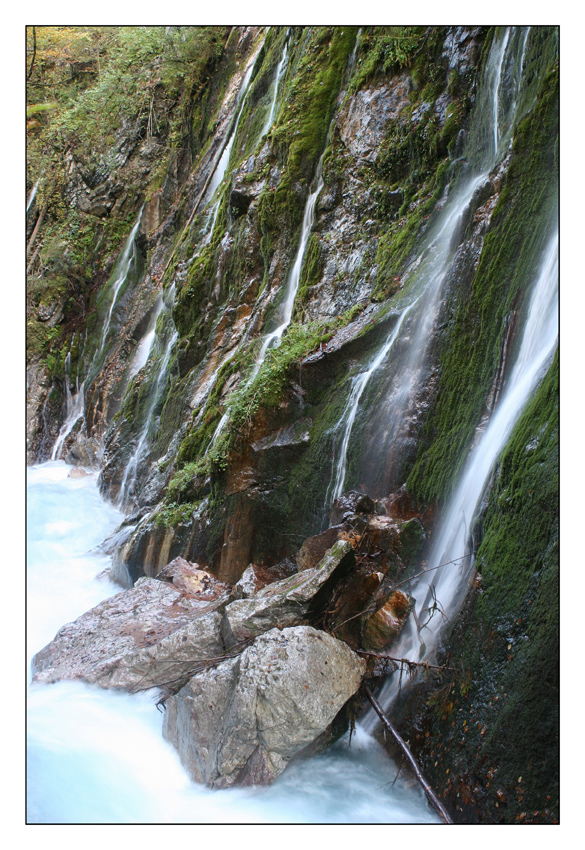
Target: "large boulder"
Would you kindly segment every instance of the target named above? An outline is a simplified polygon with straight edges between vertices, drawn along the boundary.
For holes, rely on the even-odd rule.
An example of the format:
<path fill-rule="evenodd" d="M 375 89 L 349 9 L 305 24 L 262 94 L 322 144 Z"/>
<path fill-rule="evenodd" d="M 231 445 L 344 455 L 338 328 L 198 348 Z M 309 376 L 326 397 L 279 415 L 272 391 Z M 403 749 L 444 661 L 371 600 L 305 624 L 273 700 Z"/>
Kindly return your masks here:
<path fill-rule="evenodd" d="M 143 579 L 137 586 L 108 598 L 73 622 L 62 627 L 52 641 L 35 655 L 33 662 L 34 681 L 49 682 L 65 679 L 79 679 L 105 687 L 121 687 L 132 691 L 157 686 L 165 687 L 192 674 L 199 664 L 223 654 L 224 646 L 221 637 L 221 608 L 226 604 L 227 594 L 213 600 L 183 593 L 169 583 L 153 579 Z"/>
<path fill-rule="evenodd" d="M 228 646 L 251 639 L 277 626 L 281 628 L 299 624 L 311 612 L 316 612 L 328 599 L 335 584 L 355 566 L 355 554 L 349 541 L 339 540 L 324 556 L 316 567 L 271 584 L 258 592 L 255 596 L 236 600 L 227 606 L 224 613 L 224 638 Z"/>
<path fill-rule="evenodd" d="M 234 785 L 269 784 L 283 771 L 292 758 L 310 746 L 327 729 L 343 706 L 358 689 L 365 671 L 365 663 L 345 644 L 325 633 L 308 626 L 298 626 L 294 628 L 273 629 L 261 636 L 240 655 L 194 676 L 185 687 L 167 701 L 162 734 L 177 748 L 183 764 L 194 780 L 215 788 L 224 788 Z"/>

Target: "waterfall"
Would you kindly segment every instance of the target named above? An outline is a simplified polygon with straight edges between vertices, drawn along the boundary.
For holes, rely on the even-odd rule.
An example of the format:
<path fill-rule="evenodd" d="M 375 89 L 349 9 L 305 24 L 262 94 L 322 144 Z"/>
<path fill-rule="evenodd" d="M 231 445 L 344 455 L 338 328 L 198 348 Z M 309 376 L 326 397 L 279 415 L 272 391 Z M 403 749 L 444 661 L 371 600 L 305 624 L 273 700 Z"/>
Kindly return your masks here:
<path fill-rule="evenodd" d="M 558 338 L 558 232 L 552 239 L 543 258 L 538 278 L 533 287 L 518 356 L 482 438 L 470 455 L 456 491 L 441 523 L 428 562 L 428 570 L 414 582 L 409 591 L 416 599 L 415 616 L 410 618 L 397 643 L 392 649 L 393 655 L 418 661 L 431 659 L 439 638 L 443 621 L 436 613 L 425 623 L 424 640 L 420 623 L 430 611 L 435 598 L 447 617 L 452 618 L 462 600 L 473 565 L 468 554 L 472 549 L 470 534 L 474 515 L 498 457 L 508 441 L 514 426 L 552 361 Z M 397 686 L 390 677 L 383 688 L 379 701 L 387 708 L 396 694 Z M 375 714 L 370 712 L 363 726 L 370 731 L 377 723 Z"/>
<path fill-rule="evenodd" d="M 322 173 L 323 161 L 327 145 L 327 141 L 318 163 L 314 180 L 314 190 L 309 193 L 304 211 L 300 242 L 292 269 L 288 277 L 283 304 L 279 308 L 279 315 L 281 322 L 276 329 L 265 336 L 261 349 L 255 364 L 251 379 L 256 375 L 265 359 L 267 351 L 271 348 L 279 344 L 283 334 L 290 324 L 296 295 L 299 287 L 304 258 L 308 242 L 314 223 L 316 202 L 324 184 Z"/>
<path fill-rule="evenodd" d="M 112 296 L 106 320 L 104 324 L 97 352 L 92 358 L 88 374 L 79 386 L 79 362 L 76 383 L 76 392 L 72 397 L 70 389 L 70 355 L 68 354 L 65 363 L 66 378 L 65 382 L 66 396 L 66 417 L 53 448 L 51 455 L 51 460 L 58 460 L 64 444 L 78 421 L 85 417 L 85 390 L 97 375 L 103 360 L 107 338 L 114 309 L 118 295 L 128 276 L 135 254 L 135 241 L 140 225 L 142 214 L 142 207 L 136 222 L 116 262 L 113 273 L 108 282 L 108 288 L 112 288 Z"/>
<path fill-rule="evenodd" d="M 352 432 L 372 373 L 384 364 L 386 381 L 389 387 L 377 418 L 384 433 L 376 435 L 376 450 L 379 455 L 382 447 L 391 460 L 391 449 L 398 435 L 408 422 L 420 386 L 430 338 L 438 315 L 444 283 L 451 269 L 454 252 L 453 244 L 463 217 L 475 193 L 487 180 L 500 152 L 497 145 L 478 173 L 473 174 L 449 195 L 444 207 L 439 211 L 424 240 L 420 253 L 402 277 L 406 288 L 417 296 L 403 314 L 399 324 L 392 332 L 386 344 L 368 368 L 358 379 L 354 379 L 346 406 L 334 430 L 341 435 L 332 474 L 333 485 L 329 487 L 326 504 L 342 494 L 346 479 L 348 450 L 352 436 L 355 444 L 359 438 Z M 493 124 L 492 138 L 503 136 L 498 129 L 498 94 L 510 31 L 506 30 L 501 43 L 492 45 L 484 76 Z M 387 355 L 397 343 L 402 343 L 400 354 L 388 360 Z"/>
<path fill-rule="evenodd" d="M 53 448 L 51 456 L 51 460 L 55 460 L 59 458 L 60 453 L 66 439 L 69 435 L 78 421 L 83 418 L 85 413 L 84 406 L 85 401 L 84 396 L 84 383 L 79 388 L 79 381 L 77 375 L 76 384 L 76 392 L 72 397 L 70 386 L 70 377 L 71 355 L 69 351 L 64 363 L 65 373 L 66 405 L 66 417 Z"/>
<path fill-rule="evenodd" d="M 158 318 L 164 306 L 164 301 L 162 293 L 158 297 L 155 306 L 153 315 L 149 323 L 149 329 L 138 345 L 132 361 L 129 373 L 129 380 L 131 380 L 146 364 L 150 356 L 156 336 L 156 326 Z"/>
<path fill-rule="evenodd" d="M 494 142 L 494 147 L 495 157 L 497 155 L 500 138 L 499 127 L 499 90 L 501 78 L 502 68 L 505 53 L 511 28 L 507 27 L 500 48 L 498 59 L 496 63 L 494 90 L 493 105 L 493 120 Z"/>
<path fill-rule="evenodd" d="M 261 132 L 261 137 L 265 136 L 269 131 L 272 126 L 274 120 L 278 94 L 286 69 L 288 62 L 288 47 L 289 31 L 287 31 L 283 52 L 279 63 L 276 70 L 274 86 L 271 106 L 268 117 Z"/>
<path fill-rule="evenodd" d="M 132 262 L 135 256 L 135 240 L 141 221 L 143 208 L 141 208 L 138 218 L 126 242 L 122 253 L 116 265 L 116 276 L 112 284 L 113 292 L 108 314 L 102 333 L 99 351 L 96 357 L 98 361 L 104 349 L 108 334 L 113 313 L 117 300 L 120 291 L 127 278 Z"/>
<path fill-rule="evenodd" d="M 37 191 L 40 183 L 40 177 L 35 184 L 32 190 L 27 203 L 26 210 L 27 214 L 36 196 Z"/>
<path fill-rule="evenodd" d="M 295 298 L 299 287 L 304 257 L 314 222 L 316 201 L 324 185 L 322 173 L 323 158 L 327 147 L 327 141 L 317 167 L 314 182 L 315 188 L 308 196 L 304 211 L 300 242 L 292 269 L 288 277 L 283 304 L 279 308 L 279 317 L 282 321 L 275 330 L 265 335 L 260 351 L 247 382 L 251 383 L 259 371 L 269 349 L 278 346 L 283 335 L 291 321 Z M 213 446 L 228 421 L 229 413 L 225 411 L 213 435 L 205 453 Z"/>
<path fill-rule="evenodd" d="M 354 378 L 350 394 L 339 424 L 345 427 L 337 465 L 334 469 L 335 473 L 335 481 L 331 489 L 331 496 L 326 498 L 328 505 L 342 495 L 346 476 L 347 458 L 347 451 L 354 422 L 362 395 L 370 379 L 374 373 L 384 361 L 390 351 L 400 332 L 404 320 L 420 298 L 420 295 L 415 301 L 404 309 L 387 341 L 379 352 L 374 358 L 367 370 Z"/>
<path fill-rule="evenodd" d="M 236 101 L 236 110 L 232 127 L 229 132 L 228 141 L 216 166 L 214 172 L 203 201 L 204 205 L 208 203 L 213 197 L 216 190 L 222 182 L 229 163 L 230 158 L 245 100 L 255 63 L 255 60 L 251 62 L 246 73 Z M 213 231 L 213 225 L 210 230 Z"/>
<path fill-rule="evenodd" d="M 175 288 L 174 282 L 167 293 L 167 301 L 164 305 L 164 312 L 169 317 L 168 339 L 162 350 L 162 355 L 157 362 L 153 380 L 154 384 L 153 388 L 149 390 L 149 399 L 144 420 L 135 448 L 126 466 L 123 477 L 118 497 L 118 504 L 122 506 L 126 505 L 133 494 L 133 488 L 135 484 L 140 462 L 144 459 L 148 446 L 148 440 L 154 412 L 166 387 L 167 373 L 172 352 L 178 337 L 178 333 L 173 324 L 171 313 L 174 302 Z M 156 338 L 156 328 L 153 345 Z"/>

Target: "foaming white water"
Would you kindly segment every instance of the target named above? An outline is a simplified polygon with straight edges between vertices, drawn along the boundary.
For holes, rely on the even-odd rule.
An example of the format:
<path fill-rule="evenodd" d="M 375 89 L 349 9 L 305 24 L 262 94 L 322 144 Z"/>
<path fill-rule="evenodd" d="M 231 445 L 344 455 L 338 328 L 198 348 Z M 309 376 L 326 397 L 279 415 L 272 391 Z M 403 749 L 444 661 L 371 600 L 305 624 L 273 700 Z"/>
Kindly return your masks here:
<path fill-rule="evenodd" d="M 106 535 L 112 532 L 122 519 L 120 512 L 102 500 L 96 486 L 97 474 L 93 473 L 81 478 L 67 478 L 72 467 L 59 460 L 50 462 L 27 469 L 27 572 L 28 582 L 27 605 L 27 638 L 29 658 L 49 642 L 61 625 L 71 621 L 106 597 L 121 590 L 118 586 L 106 579 L 97 580 L 96 576 L 109 566 L 110 559 L 98 554 L 92 554 L 90 550 L 100 544 Z"/>
<path fill-rule="evenodd" d="M 28 822 L 39 823 L 438 823 L 418 785 L 413 785 L 402 773 L 394 785 L 398 767 L 388 759 L 380 745 L 358 726 L 350 747 L 344 738 L 322 756 L 290 766 L 272 787 L 212 791 L 189 781 L 175 751 L 162 737 L 162 716 L 155 707 L 156 692 L 133 695 L 96 688 L 80 682 L 63 682 L 52 685 L 31 684 L 28 699 Z M 60 460 L 29 469 L 28 514 L 28 585 L 29 653 L 34 654 L 52 638 L 57 629 L 120 588 L 95 577 L 111 560 L 88 552 L 120 522 L 121 514 L 99 497 L 95 476 L 78 479 L 67 478 L 70 468 Z"/>
<path fill-rule="evenodd" d="M 392 650 L 393 655 L 415 661 L 432 659 L 445 623 L 445 617 L 451 619 L 456 614 L 466 590 L 473 565 L 467 554 L 472 551 L 471 530 L 473 518 L 494 466 L 524 408 L 540 382 L 554 355 L 558 338 L 558 232 L 551 241 L 542 260 L 540 273 L 533 287 L 517 359 L 505 384 L 501 398 L 478 444 L 471 453 L 456 491 L 439 529 L 428 563 L 429 571 L 413 582 L 409 591 L 416 600 L 415 617 L 411 617 Z M 397 685 L 392 676 L 385 684 L 379 699 L 386 710 L 396 697 Z M 371 710 L 364 721 L 365 728 L 371 732 L 377 724 L 377 716 Z M 441 609 L 430 614 L 436 598 Z"/>

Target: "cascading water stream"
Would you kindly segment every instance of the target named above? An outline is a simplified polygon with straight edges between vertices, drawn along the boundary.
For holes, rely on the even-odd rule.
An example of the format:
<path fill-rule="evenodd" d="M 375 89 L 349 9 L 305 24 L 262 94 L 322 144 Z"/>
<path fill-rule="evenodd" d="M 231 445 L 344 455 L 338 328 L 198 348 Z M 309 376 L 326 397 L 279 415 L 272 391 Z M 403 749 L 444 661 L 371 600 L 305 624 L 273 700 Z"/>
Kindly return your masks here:
<path fill-rule="evenodd" d="M 430 661 L 441 633 L 444 615 L 450 619 L 456 613 L 472 572 L 470 532 L 474 515 L 495 464 L 510 436 L 514 426 L 551 362 L 558 341 L 558 232 L 552 239 L 543 259 L 539 276 L 533 288 L 518 355 L 499 401 L 483 435 L 469 458 L 457 489 L 439 529 L 428 563 L 427 572 L 414 581 L 408 592 L 416 599 L 415 616 L 410 618 L 392 652 L 394 656 L 415 661 Z M 379 700 L 387 710 L 396 695 L 398 685 L 390 678 L 384 686 Z M 364 726 L 370 733 L 377 724 L 377 718 L 372 710 L 364 720 Z M 440 606 L 440 612 L 431 612 L 435 598 Z"/>
<path fill-rule="evenodd" d="M 40 182 L 40 177 L 35 184 L 32 190 L 27 203 L 26 210 L 27 214 L 32 205 L 36 195 Z"/>
<path fill-rule="evenodd" d="M 404 321 L 421 296 L 404 309 L 397 322 L 388 340 L 373 360 L 367 370 L 354 378 L 352 388 L 340 422 L 344 427 L 344 433 L 340 451 L 339 459 L 335 468 L 335 480 L 327 499 L 328 505 L 341 496 L 343 492 L 346 474 L 348 445 L 361 397 L 370 379 L 374 373 L 384 361 L 397 338 Z"/>
<path fill-rule="evenodd" d="M 327 143 L 319 160 L 314 179 L 315 188 L 308 196 L 304 212 L 300 241 L 294 263 L 288 278 L 284 300 L 279 309 L 279 315 L 282 320 L 276 329 L 266 335 L 252 373 L 251 380 L 256 375 L 265 359 L 268 350 L 272 347 L 279 344 L 283 334 L 290 324 L 295 300 L 299 287 L 305 253 L 314 223 L 316 202 L 324 184 L 322 172 L 323 162 Z"/>
<path fill-rule="evenodd" d="M 284 300 L 279 309 L 279 316 L 282 321 L 275 330 L 266 334 L 247 383 L 251 383 L 260 369 L 270 348 L 279 345 L 283 334 L 290 324 L 296 296 L 299 287 L 305 253 L 314 222 L 316 201 L 324 185 L 322 173 L 322 167 L 329 134 L 316 170 L 314 181 L 315 189 L 309 193 L 305 207 L 301 232 L 301 237 L 294 264 L 288 277 Z M 205 453 L 213 446 L 228 421 L 229 413 L 226 411 L 221 418 Z"/>
<path fill-rule="evenodd" d="M 496 74 L 493 88 L 494 92 L 493 105 L 494 155 L 496 157 L 500 140 L 499 125 L 499 92 L 503 62 L 511 28 L 507 28 L 501 44 L 499 58 L 496 64 Z"/>
<path fill-rule="evenodd" d="M 127 278 L 135 256 L 135 241 L 140 225 L 142 214 L 142 208 L 136 222 L 130 234 L 127 239 L 122 252 L 117 260 L 113 275 L 108 284 L 113 291 L 107 317 L 102 332 L 98 349 L 92 359 L 88 373 L 80 386 L 79 381 L 79 363 L 75 395 L 71 395 L 69 383 L 70 376 L 66 370 L 66 417 L 53 448 L 51 455 L 51 460 L 58 460 L 66 439 L 71 433 L 77 422 L 85 417 L 85 391 L 97 374 L 102 363 L 111 321 L 118 295 Z"/>
<path fill-rule="evenodd" d="M 112 317 L 119 293 L 127 278 L 135 252 L 135 240 L 141 221 L 143 208 L 141 208 L 138 218 L 127 240 L 122 254 L 118 261 L 117 268 L 117 274 L 113 284 L 113 294 L 108 314 L 101 337 L 100 347 L 96 358 L 99 359 L 104 349 L 110 327 Z"/>
<path fill-rule="evenodd" d="M 161 292 L 157 299 L 152 317 L 149 324 L 149 329 L 137 347 L 129 372 L 130 381 L 146 364 L 150 356 L 156 336 L 156 326 L 158 318 L 164 307 L 164 299 Z"/>
<path fill-rule="evenodd" d="M 332 481 L 326 497 L 326 507 L 343 493 L 347 470 L 347 457 L 353 430 L 360 404 L 372 375 L 385 362 L 393 377 L 384 407 L 384 447 L 391 446 L 404 423 L 408 421 L 421 380 L 429 342 L 438 313 L 443 285 L 450 269 L 454 252 L 452 243 L 464 214 L 477 190 L 487 179 L 501 152 L 498 148 L 498 140 L 503 140 L 504 135 L 499 129 L 498 91 L 509 38 L 509 27 L 505 32 L 501 42 L 492 46 L 485 73 L 485 83 L 491 103 L 491 112 L 493 123 L 491 138 L 497 142 L 478 173 L 473 174 L 450 195 L 433 224 L 421 252 L 404 276 L 404 281 L 412 282 L 412 291 L 418 297 L 406 311 L 412 314 L 403 328 L 403 335 L 408 341 L 405 352 L 391 362 L 386 358 L 395 343 L 402 341 L 394 328 L 387 343 L 368 369 L 359 378 L 355 379 L 345 408 L 335 430 L 342 434 L 332 474 Z M 397 329 L 402 329 L 402 318 Z"/>
<path fill-rule="evenodd" d="M 175 282 L 167 292 L 167 299 L 163 308 L 168 317 L 167 326 L 168 338 L 157 365 L 152 389 L 149 394 L 149 400 L 144 420 L 135 449 L 126 466 L 118 497 L 118 504 L 122 506 L 127 504 L 132 495 L 132 490 L 135 483 L 139 465 L 146 453 L 154 412 L 161 398 L 166 386 L 167 372 L 172 352 L 178 337 L 178 333 L 173 324 L 171 314 L 175 292 Z"/>
<path fill-rule="evenodd" d="M 288 47 L 289 31 L 287 31 L 283 52 L 279 63 L 276 70 L 273 95 L 270 109 L 268 117 L 261 132 L 261 137 L 266 135 L 272 126 L 274 120 L 278 94 L 286 69 L 288 62 Z"/>
<path fill-rule="evenodd" d="M 243 109 L 249 85 L 255 64 L 255 60 L 250 63 L 250 65 L 246 73 L 242 85 L 236 101 L 236 114 L 233 123 L 232 129 L 230 129 L 228 141 L 219 160 L 205 195 L 203 202 L 205 206 L 213 197 L 217 189 L 222 182 L 229 164 L 231 153 L 236 136 L 238 126 Z M 213 232 L 213 224 L 210 231 Z"/>

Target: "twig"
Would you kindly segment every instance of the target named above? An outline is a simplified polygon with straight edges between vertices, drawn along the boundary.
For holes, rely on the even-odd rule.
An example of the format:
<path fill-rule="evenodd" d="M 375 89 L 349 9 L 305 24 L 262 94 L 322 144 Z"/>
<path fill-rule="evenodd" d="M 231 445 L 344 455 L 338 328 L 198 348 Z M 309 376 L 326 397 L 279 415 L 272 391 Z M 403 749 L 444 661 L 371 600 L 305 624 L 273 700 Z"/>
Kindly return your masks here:
<path fill-rule="evenodd" d="M 392 735 L 409 762 L 417 778 L 429 800 L 440 816 L 446 824 L 452 824 L 453 822 L 422 773 L 419 766 L 407 745 L 381 708 L 379 704 L 366 685 L 361 685 L 364 693 L 372 705 L 385 727 Z"/>
<path fill-rule="evenodd" d="M 453 667 L 432 665 L 427 662 L 415 662 L 405 658 L 399 658 L 368 651 L 355 649 L 356 654 L 377 658 L 382 660 L 386 660 L 401 664 L 405 664 L 410 667 L 422 667 L 426 669 L 433 669 L 441 671 L 449 670 L 457 673 L 457 669 Z"/>
<path fill-rule="evenodd" d="M 436 567 L 427 568 L 423 570 L 418 573 L 413 575 L 394 585 L 392 589 L 393 590 L 405 584 L 407 584 L 414 579 L 419 577 L 424 574 L 438 569 L 442 567 L 450 564 L 454 564 L 455 562 L 467 557 L 471 557 L 474 553 L 469 553 L 458 557 L 451 560 L 435 566 Z"/>

